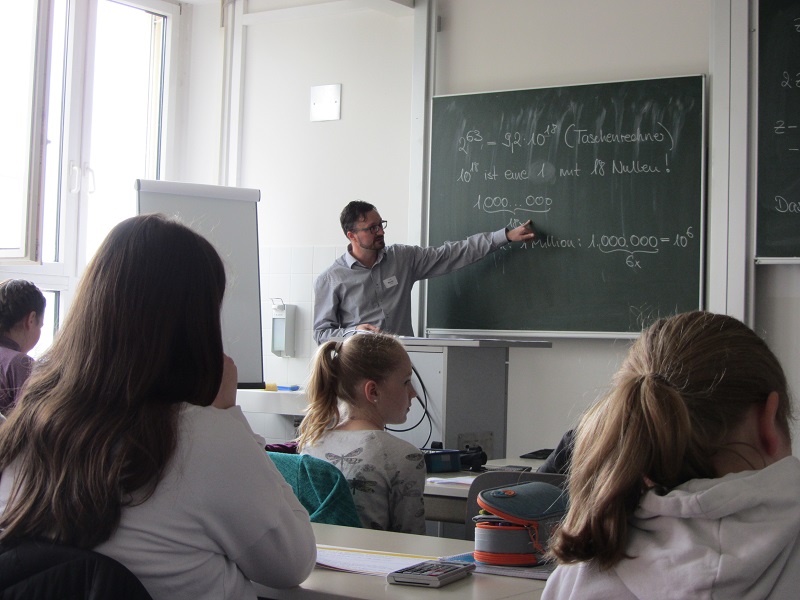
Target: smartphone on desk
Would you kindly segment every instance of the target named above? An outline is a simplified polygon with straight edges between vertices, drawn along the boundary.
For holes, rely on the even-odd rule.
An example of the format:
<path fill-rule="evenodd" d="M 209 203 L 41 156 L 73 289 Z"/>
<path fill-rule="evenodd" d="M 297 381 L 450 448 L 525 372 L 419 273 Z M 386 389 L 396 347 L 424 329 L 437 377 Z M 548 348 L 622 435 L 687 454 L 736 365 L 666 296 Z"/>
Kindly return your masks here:
<path fill-rule="evenodd" d="M 459 562 L 455 561 L 429 560 L 387 574 L 387 581 L 394 584 L 411 585 L 426 587 L 441 587 L 465 577 L 477 567 L 474 563 Z"/>

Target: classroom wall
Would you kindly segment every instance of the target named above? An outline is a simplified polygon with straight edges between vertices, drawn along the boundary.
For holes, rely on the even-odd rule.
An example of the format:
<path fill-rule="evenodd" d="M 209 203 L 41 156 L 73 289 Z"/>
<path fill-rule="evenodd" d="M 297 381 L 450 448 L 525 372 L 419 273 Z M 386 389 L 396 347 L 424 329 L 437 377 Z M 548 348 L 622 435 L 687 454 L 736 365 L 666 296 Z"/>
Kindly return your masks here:
<path fill-rule="evenodd" d="M 265 346 L 265 378 L 280 384 L 302 383 L 314 345 L 310 337 L 313 278 L 343 250 L 345 241 L 338 224 L 338 211 L 350 199 L 359 198 L 375 203 L 389 223 L 388 242 L 410 242 L 408 214 L 414 214 L 414 198 L 409 199 L 409 171 L 413 19 L 362 9 L 331 16 L 302 10 L 290 18 L 256 19 L 246 26 L 245 81 L 242 102 L 240 185 L 262 189 L 260 213 L 262 290 L 266 316 L 271 295 L 298 305 L 299 356 L 291 359 L 273 357 Z M 703 73 L 709 74 L 712 0 L 438 0 L 441 30 L 436 36 L 435 95 Z M 573 425 L 583 409 L 604 390 L 627 348 L 629 340 L 554 339 L 552 350 L 511 349 L 509 365 L 509 403 L 508 456 L 556 444 L 562 432 Z M 757 270 L 755 324 L 785 364 L 794 388 L 800 388 L 790 369 L 800 356 L 800 312 L 800 273 L 795 266 L 773 266 Z M 219 124 L 213 115 L 223 77 L 203 69 L 201 76 L 192 79 L 193 143 L 186 143 L 185 180 L 214 184 L 209 131 Z M 311 84 L 343 83 L 341 121 L 313 123 L 308 120 L 308 95 Z M 218 39 L 218 6 L 195 6 L 192 40 Z M 291 427 L 283 420 L 251 415 L 266 436 L 279 438 Z M 194 45 L 191 56 L 200 65 L 209 46 Z"/>
<path fill-rule="evenodd" d="M 188 108 L 193 112 L 180 180 L 202 183 L 224 183 L 260 189 L 259 234 L 265 381 L 284 385 L 305 383 L 310 360 L 316 347 L 311 334 L 314 279 L 345 251 L 347 241 L 339 225 L 339 211 L 352 199 L 363 199 L 376 204 L 389 224 L 387 235 L 394 241 L 407 240 L 408 219 L 413 11 L 405 10 L 403 15 L 360 7 L 330 13 L 326 6 L 314 6 L 286 12 L 286 3 L 250 2 L 246 14 L 237 16 L 236 31 L 242 41 L 240 64 L 244 84 L 237 100 L 241 118 L 238 168 L 234 181 L 219 181 L 219 129 L 223 78 L 222 61 L 208 61 L 210 68 L 203 69 L 206 53 L 224 53 L 217 6 L 193 5 L 191 67 L 203 70 L 198 77 L 190 77 Z M 287 359 L 270 353 L 271 297 L 296 306 L 296 356 Z M 342 84 L 341 120 L 316 122 L 310 121 L 310 90 L 313 85 Z M 270 441 L 283 441 L 293 436 L 293 419 L 249 412 L 250 424 Z"/>

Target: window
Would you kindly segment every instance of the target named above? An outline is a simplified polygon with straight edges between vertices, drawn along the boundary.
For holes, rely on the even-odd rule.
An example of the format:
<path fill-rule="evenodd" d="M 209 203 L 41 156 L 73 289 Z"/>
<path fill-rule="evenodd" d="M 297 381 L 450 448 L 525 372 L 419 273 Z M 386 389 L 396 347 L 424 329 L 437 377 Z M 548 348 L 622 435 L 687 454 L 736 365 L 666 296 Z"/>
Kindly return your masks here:
<path fill-rule="evenodd" d="M 84 173 L 87 190 L 87 235 L 82 252 L 88 257 L 92 256 L 110 229 L 120 221 L 136 214 L 136 198 L 134 183 L 137 178 L 158 179 L 161 142 L 161 109 L 164 93 L 163 78 L 166 17 L 110 1 L 104 0 L 98 3 L 96 44 L 94 55 L 94 74 L 92 88 L 92 123 L 90 141 L 90 171 Z"/>
<path fill-rule="evenodd" d="M 0 38 L 0 51 L 6 88 L 19 91 L 0 95 L 0 123 L 2 123 L 3 143 L 0 149 L 0 162 L 3 166 L 0 176 L 0 215 L 0 258 L 7 262 L 22 263 L 35 261 L 38 257 L 37 246 L 38 215 L 38 190 L 42 124 L 36 117 L 44 97 L 45 66 L 39 58 L 46 39 L 43 23 L 47 23 L 48 1 L 12 2 L 3 7 L 7 22 L 12 24 Z"/>
<path fill-rule="evenodd" d="M 179 5 L 159 0 L 29 0 L 9 3 L 15 25 L 0 39 L 5 69 L 18 92 L 0 97 L 5 129 L 13 143 L 4 143 L 4 175 L 0 209 L 5 218 L 0 221 L 0 280 L 15 276 L 33 281 L 47 296 L 46 318 L 54 320 L 43 329 L 55 331 L 70 302 L 82 271 L 111 227 L 136 212 L 134 183 L 137 178 L 159 179 L 166 170 L 164 151 L 169 126 L 165 114 L 175 70 L 169 68 L 177 41 Z M 30 221 L 42 224 L 40 264 L 24 263 L 17 255 L 36 240 Z M 46 331 L 34 352 L 41 355 L 46 336 Z M 41 28 L 50 18 L 50 31 Z"/>

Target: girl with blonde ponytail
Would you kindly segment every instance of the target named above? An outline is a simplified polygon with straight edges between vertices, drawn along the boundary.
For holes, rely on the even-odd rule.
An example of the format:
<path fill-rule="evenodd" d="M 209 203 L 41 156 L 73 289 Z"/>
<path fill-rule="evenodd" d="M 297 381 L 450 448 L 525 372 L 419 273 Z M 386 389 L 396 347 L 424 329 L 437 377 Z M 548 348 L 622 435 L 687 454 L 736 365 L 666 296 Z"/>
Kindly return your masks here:
<path fill-rule="evenodd" d="M 394 337 L 378 333 L 361 333 L 342 341 L 326 341 L 318 348 L 307 387 L 308 409 L 299 430 L 298 451 L 328 461 L 340 469 L 348 479 L 363 527 L 374 529 L 415 533 L 425 533 L 423 494 L 426 473 L 423 455 L 419 449 L 385 431 L 386 425 L 404 423 L 416 392 L 412 383 L 412 366 L 405 349 Z"/>
<path fill-rule="evenodd" d="M 756 334 L 733 317 L 697 311 L 657 321 L 638 338 L 614 378 L 609 392 L 585 413 L 578 427 L 569 482 L 570 506 L 562 526 L 551 541 L 550 552 L 560 563 L 548 582 L 542 599 L 583 598 L 792 598 L 800 585 L 800 461 L 792 455 L 790 431 L 792 411 L 783 370 L 774 354 Z"/>

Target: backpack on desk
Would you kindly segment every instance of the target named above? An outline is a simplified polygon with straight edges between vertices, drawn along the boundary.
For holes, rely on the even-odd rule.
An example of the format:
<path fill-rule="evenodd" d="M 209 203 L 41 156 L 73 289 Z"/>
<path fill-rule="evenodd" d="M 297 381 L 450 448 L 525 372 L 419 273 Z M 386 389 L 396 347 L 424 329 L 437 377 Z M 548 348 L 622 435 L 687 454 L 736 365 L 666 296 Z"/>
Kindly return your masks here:
<path fill-rule="evenodd" d="M 487 513 L 473 517 L 476 524 L 474 558 L 477 563 L 507 566 L 531 566 L 539 564 L 543 559 L 551 533 L 566 513 L 567 501 L 566 493 L 558 487 L 538 480 L 486 489 L 480 492 L 477 498 L 478 505 Z"/>

